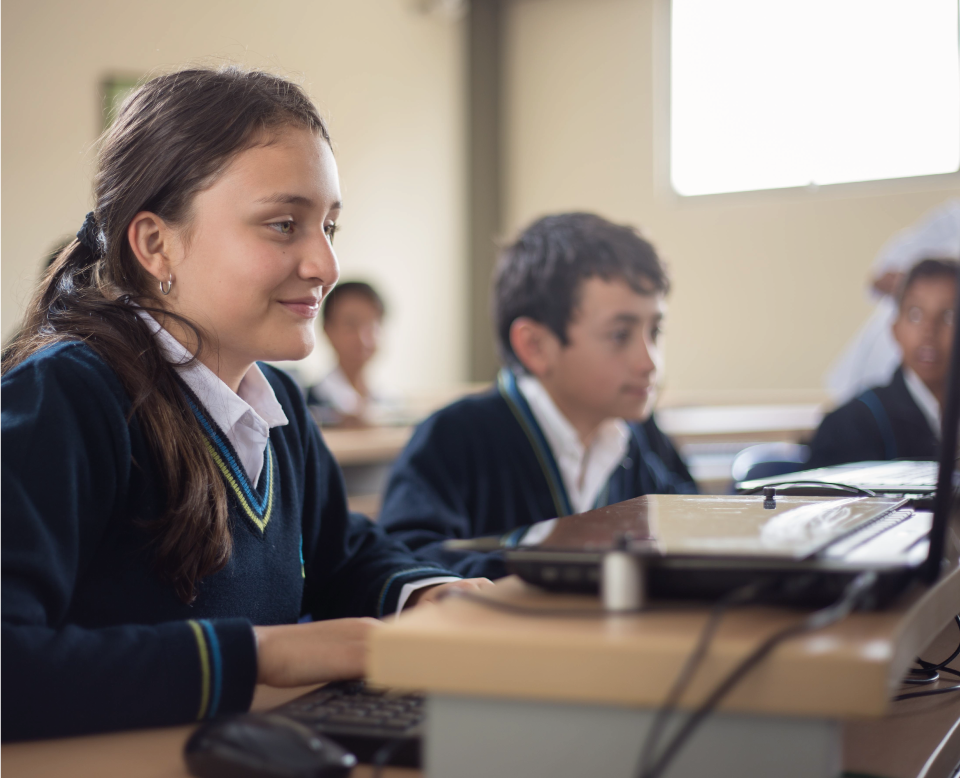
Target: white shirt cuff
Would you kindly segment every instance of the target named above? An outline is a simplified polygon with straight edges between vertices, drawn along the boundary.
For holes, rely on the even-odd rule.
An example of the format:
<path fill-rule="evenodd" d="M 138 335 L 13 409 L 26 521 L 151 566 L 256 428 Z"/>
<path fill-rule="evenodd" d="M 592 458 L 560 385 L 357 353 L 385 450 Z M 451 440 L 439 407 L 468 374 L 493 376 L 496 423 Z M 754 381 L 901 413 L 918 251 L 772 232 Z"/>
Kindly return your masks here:
<path fill-rule="evenodd" d="M 427 578 L 405 584 L 402 588 L 399 597 L 396 612 L 397 616 L 402 611 L 408 599 L 412 593 L 424 587 L 455 581 L 462 580 L 461 578 L 454 576 L 440 576 L 438 577 Z"/>

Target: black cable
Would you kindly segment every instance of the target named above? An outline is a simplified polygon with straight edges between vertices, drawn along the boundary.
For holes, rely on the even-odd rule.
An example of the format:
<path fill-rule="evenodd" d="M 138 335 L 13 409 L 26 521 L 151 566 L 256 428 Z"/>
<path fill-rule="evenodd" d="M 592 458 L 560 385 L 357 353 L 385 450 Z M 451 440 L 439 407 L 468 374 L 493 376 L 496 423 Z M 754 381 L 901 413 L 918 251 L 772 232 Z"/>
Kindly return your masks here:
<path fill-rule="evenodd" d="M 867 571 L 860 574 L 848 584 L 840 598 L 833 604 L 811 614 L 800 622 L 780 630 L 763 642 L 727 675 L 695 712 L 690 715 L 679 731 L 668 744 L 650 769 L 640 774 L 640 778 L 657 778 L 661 776 L 686 742 L 704 720 L 751 669 L 761 662 L 774 648 L 785 640 L 804 633 L 824 628 L 845 618 L 876 583 L 878 576 L 875 572 Z"/>
<path fill-rule="evenodd" d="M 960 655 L 960 643 L 954 651 L 947 659 L 937 664 L 931 663 L 920 658 L 917 658 L 917 663 L 925 670 L 939 671 L 945 669 L 948 664 L 950 663 Z M 960 615 L 955 615 L 954 619 L 959 629 L 960 627 Z"/>
<path fill-rule="evenodd" d="M 752 583 L 728 593 L 715 604 L 693 650 L 688 657 L 663 703 L 656 715 L 642 747 L 639 763 L 639 769 L 641 776 L 648 770 L 650 760 L 657 749 L 662 734 L 679 701 L 695 674 L 710 645 L 723 616 L 730 608 L 756 601 L 765 589 L 772 583 L 772 578 Z"/>
<path fill-rule="evenodd" d="M 942 679 L 940 673 L 948 673 L 960 677 L 960 671 L 945 667 L 960 655 L 960 643 L 952 654 L 940 663 L 933 663 L 918 657 L 915 662 L 921 667 L 909 669 L 909 674 L 920 677 L 906 678 L 902 682 L 907 685 L 924 685 L 934 683 Z M 914 692 L 898 695 L 892 698 L 893 702 L 920 697 L 942 694 L 960 690 L 960 685 L 951 687 L 946 687 L 920 692 Z M 954 621 L 960 628 L 960 615 L 954 615 Z"/>
<path fill-rule="evenodd" d="M 934 683 L 940 680 L 940 675 L 936 670 L 924 668 L 910 668 L 909 673 L 917 677 L 903 679 L 902 683 L 909 685 L 925 685 Z"/>
<path fill-rule="evenodd" d="M 777 489 L 777 496 L 805 496 L 803 495 L 790 495 L 780 491 L 781 489 L 806 488 L 813 490 L 820 487 L 824 487 L 821 491 L 829 493 L 835 492 L 867 497 L 874 497 L 878 495 L 874 491 L 853 485 L 834 482 L 801 480 L 797 481 L 783 481 L 776 483 L 768 483 L 739 493 L 743 495 L 754 495 L 761 494 L 764 488 L 771 486 Z M 823 494 L 822 496 L 832 496 L 829 494 Z"/>
<path fill-rule="evenodd" d="M 941 688 L 919 692 L 915 692 L 898 695 L 892 698 L 893 701 L 900 701 L 908 699 L 943 694 L 958 691 L 960 691 L 960 685 L 956 685 L 954 686 Z"/>

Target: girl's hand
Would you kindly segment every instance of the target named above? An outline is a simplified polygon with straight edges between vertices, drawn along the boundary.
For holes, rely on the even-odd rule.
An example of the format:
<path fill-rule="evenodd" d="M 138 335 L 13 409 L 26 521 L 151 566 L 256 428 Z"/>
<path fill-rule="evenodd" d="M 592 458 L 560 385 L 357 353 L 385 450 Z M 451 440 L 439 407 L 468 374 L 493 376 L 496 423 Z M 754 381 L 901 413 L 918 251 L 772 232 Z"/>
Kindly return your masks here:
<path fill-rule="evenodd" d="M 381 622 L 371 618 L 346 618 L 301 624 L 254 627 L 258 653 L 258 683 L 281 687 L 315 684 L 337 680 L 360 678 L 365 674 L 368 642 L 372 630 L 381 626 Z"/>
<path fill-rule="evenodd" d="M 441 600 L 454 590 L 477 591 L 494 586 L 493 582 L 486 578 L 474 578 L 455 581 L 424 588 L 413 592 L 405 606 L 405 609 L 423 603 L 435 603 Z"/>

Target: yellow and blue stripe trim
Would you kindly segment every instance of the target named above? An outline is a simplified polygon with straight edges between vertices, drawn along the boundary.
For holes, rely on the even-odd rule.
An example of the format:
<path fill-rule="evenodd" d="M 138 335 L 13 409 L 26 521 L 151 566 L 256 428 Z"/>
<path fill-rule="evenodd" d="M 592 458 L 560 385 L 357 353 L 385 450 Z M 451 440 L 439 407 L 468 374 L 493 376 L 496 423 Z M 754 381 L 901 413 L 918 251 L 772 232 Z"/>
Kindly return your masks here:
<path fill-rule="evenodd" d="M 515 376 L 511 370 L 501 369 L 498 375 L 498 389 L 531 444 L 548 486 L 557 516 L 561 517 L 572 514 L 570 502 L 553 454 L 528 404 L 519 389 Z"/>
<path fill-rule="evenodd" d="M 558 518 L 569 515 L 573 512 L 569 498 L 553 453 L 525 398 L 520 391 L 514 373 L 504 367 L 498 374 L 498 389 L 531 444 L 548 486 Z M 610 485 L 609 478 L 594 504 L 595 509 L 608 504 Z M 526 527 L 519 528 L 525 531 Z"/>
<path fill-rule="evenodd" d="M 197 720 L 201 720 L 214 717 L 218 713 L 222 690 L 222 659 L 218 639 L 215 630 L 208 620 L 190 620 L 186 622 L 190 627 L 197 643 L 200 665 L 201 684 L 200 701 Z"/>
<path fill-rule="evenodd" d="M 188 394 L 187 401 L 205 433 L 205 443 L 207 448 L 224 479 L 235 495 L 244 513 L 257 528 L 263 533 L 271 517 L 274 498 L 275 456 L 269 441 L 265 453 L 264 492 L 260 494 L 252 488 L 243 469 L 238 463 L 229 445 Z"/>

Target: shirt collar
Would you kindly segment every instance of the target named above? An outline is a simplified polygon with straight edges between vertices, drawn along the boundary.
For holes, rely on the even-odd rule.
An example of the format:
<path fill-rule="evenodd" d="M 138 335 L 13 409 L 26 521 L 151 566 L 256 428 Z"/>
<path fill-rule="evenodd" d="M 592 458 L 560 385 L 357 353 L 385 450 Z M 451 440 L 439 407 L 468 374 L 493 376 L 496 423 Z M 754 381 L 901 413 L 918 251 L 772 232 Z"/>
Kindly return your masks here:
<path fill-rule="evenodd" d="M 153 331 L 166 358 L 177 370 L 180 377 L 194 393 L 214 422 L 227 433 L 248 414 L 253 414 L 247 419 L 256 426 L 258 420 L 268 429 L 289 424 L 288 420 L 271 386 L 257 365 L 253 365 L 243 378 L 235 394 L 214 372 L 197 360 L 193 360 L 193 355 L 148 313 L 142 309 L 137 312 Z"/>
<path fill-rule="evenodd" d="M 574 427 L 560 410 L 540 381 L 533 376 L 526 374 L 517 377 L 517 386 L 524 396 L 552 451 L 574 510 L 583 511 L 592 507 L 607 480 L 626 454 L 629 447 L 629 427 L 623 419 L 608 419 L 600 424 L 588 450 L 582 443 Z"/>
<path fill-rule="evenodd" d="M 909 368 L 903 367 L 904 380 L 908 391 L 928 422 L 935 435 L 939 440 L 941 432 L 941 408 L 936 398 L 919 376 Z"/>
<path fill-rule="evenodd" d="M 365 403 L 364 399 L 348 379 L 339 365 L 326 376 L 317 387 L 317 391 L 327 399 L 335 410 L 340 413 L 357 415 L 363 411 Z"/>

